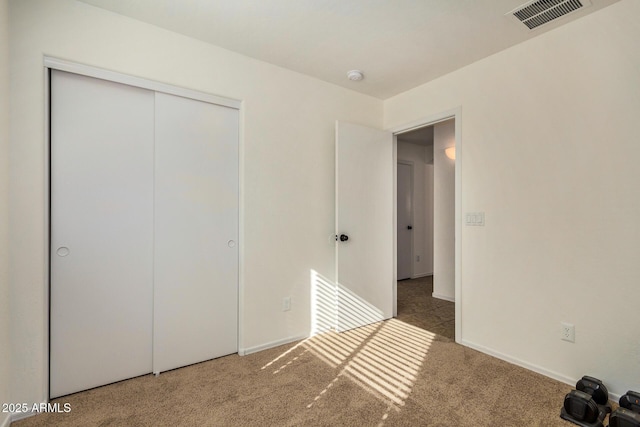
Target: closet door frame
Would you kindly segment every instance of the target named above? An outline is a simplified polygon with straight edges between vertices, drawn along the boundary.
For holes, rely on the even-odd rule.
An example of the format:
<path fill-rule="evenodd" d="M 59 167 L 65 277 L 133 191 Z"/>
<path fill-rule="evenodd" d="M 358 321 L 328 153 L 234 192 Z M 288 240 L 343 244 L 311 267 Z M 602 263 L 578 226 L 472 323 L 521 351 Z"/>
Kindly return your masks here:
<path fill-rule="evenodd" d="M 51 233 L 51 118 L 51 93 L 50 88 L 51 70 L 58 70 L 150 90 L 205 102 L 235 109 L 239 111 L 238 147 L 239 153 L 238 176 L 238 315 L 237 323 L 238 343 L 238 355 L 244 355 L 243 336 L 244 254 L 244 205 L 243 201 L 244 187 L 243 177 L 244 173 L 243 149 L 244 145 L 244 126 L 243 101 L 219 96 L 120 73 L 100 68 L 47 56 L 44 56 L 44 126 L 45 130 L 44 151 L 44 170 L 45 188 L 44 197 L 45 215 L 43 219 L 44 223 L 45 245 L 44 249 L 45 293 L 45 318 L 44 357 L 42 395 L 45 401 L 50 401 L 50 386 L 49 382 L 50 374 L 49 364 L 50 358 L 50 323 L 51 301 L 50 297 L 51 275 L 50 257 Z"/>

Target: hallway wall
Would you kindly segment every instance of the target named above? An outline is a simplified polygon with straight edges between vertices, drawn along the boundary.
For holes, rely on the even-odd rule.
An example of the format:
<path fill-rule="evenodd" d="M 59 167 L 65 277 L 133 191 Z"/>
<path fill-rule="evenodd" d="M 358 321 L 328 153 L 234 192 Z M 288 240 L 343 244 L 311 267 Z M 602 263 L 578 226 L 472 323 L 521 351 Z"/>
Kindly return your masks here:
<path fill-rule="evenodd" d="M 635 324 L 640 291 L 639 232 L 636 217 L 640 210 L 638 193 L 640 148 L 640 87 L 638 83 L 640 26 L 640 1 L 622 0 L 607 7 L 385 101 L 385 128 L 392 128 L 460 107 L 461 212 L 485 212 L 485 227 L 466 227 L 458 217 L 461 236 L 461 277 L 462 343 L 572 384 L 586 373 L 602 379 L 613 394 L 640 389 L 640 363 L 640 346 L 636 329 L 619 326 Z M 575 324 L 576 343 L 560 340 L 560 322 Z"/>

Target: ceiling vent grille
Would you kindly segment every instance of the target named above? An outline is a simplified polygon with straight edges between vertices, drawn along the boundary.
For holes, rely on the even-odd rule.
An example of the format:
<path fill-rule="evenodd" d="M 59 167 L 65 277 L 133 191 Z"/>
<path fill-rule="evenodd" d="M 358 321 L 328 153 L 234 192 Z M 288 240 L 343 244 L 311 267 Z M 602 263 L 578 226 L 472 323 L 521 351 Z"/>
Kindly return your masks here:
<path fill-rule="evenodd" d="M 526 4 L 515 9 L 506 15 L 511 15 L 530 30 L 534 29 L 549 22 L 568 14 L 583 8 L 589 5 L 588 0 L 537 0 Z"/>

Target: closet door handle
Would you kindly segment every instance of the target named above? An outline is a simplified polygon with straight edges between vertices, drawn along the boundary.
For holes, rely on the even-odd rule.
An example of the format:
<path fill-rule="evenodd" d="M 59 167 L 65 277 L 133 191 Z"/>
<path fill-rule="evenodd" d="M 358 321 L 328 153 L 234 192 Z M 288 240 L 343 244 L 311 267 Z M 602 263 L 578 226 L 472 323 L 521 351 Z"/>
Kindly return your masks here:
<path fill-rule="evenodd" d="M 56 251 L 56 254 L 61 257 L 66 257 L 70 252 L 69 248 L 62 246 L 63 247 L 59 247 Z"/>

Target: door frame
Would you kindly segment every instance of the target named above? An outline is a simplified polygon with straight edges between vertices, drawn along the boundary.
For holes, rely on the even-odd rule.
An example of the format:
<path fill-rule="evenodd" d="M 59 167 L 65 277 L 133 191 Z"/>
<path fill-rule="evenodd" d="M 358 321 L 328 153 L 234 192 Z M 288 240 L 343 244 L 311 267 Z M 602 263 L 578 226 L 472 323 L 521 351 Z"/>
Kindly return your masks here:
<path fill-rule="evenodd" d="M 398 164 L 409 166 L 410 170 L 409 190 L 411 201 L 410 219 L 409 220 L 413 227 L 415 228 L 415 217 L 414 194 L 414 162 L 405 160 L 397 160 L 396 165 L 396 169 Z M 410 274 L 409 279 L 412 279 L 414 275 L 414 233 L 411 233 L 410 240 L 410 248 L 409 253 L 411 262 L 410 263 Z M 397 190 L 397 168 L 396 170 L 396 192 Z M 396 240 L 397 238 L 397 225 L 396 227 Z M 397 281 L 397 268 L 396 270 L 396 283 Z M 397 192 L 396 194 L 396 206 L 397 204 Z M 396 254 L 396 264 L 397 262 L 397 252 Z M 397 248 L 397 240 L 396 242 L 396 250 Z"/>
<path fill-rule="evenodd" d="M 394 154 L 397 153 L 397 135 L 419 128 L 430 126 L 447 120 L 454 119 L 456 156 L 455 157 L 455 242 L 455 266 L 454 270 L 455 278 L 455 343 L 462 343 L 462 332 L 463 312 L 462 307 L 463 287 L 461 275 L 462 231 L 462 182 L 461 178 L 462 152 L 461 118 L 462 106 L 447 110 L 400 125 L 390 127 L 384 130 L 392 132 L 393 136 Z M 397 202 L 394 202 L 394 222 L 393 226 L 394 240 L 393 258 L 394 274 L 397 278 Z M 393 316 L 397 317 L 397 279 L 393 286 Z M 395 170 L 393 187 L 397 189 L 397 170 Z M 396 155 L 394 155 L 394 168 L 398 161 Z M 395 201 L 398 194 L 394 194 Z"/>
<path fill-rule="evenodd" d="M 45 245 L 44 250 L 44 294 L 45 298 L 44 341 L 42 397 L 45 402 L 50 402 L 50 312 L 51 304 L 50 297 L 51 275 L 50 254 L 51 236 L 51 152 L 50 148 L 51 132 L 51 94 L 50 85 L 51 75 L 50 70 L 58 70 L 165 93 L 232 108 L 238 110 L 239 117 L 238 150 L 239 155 L 238 174 L 238 298 L 238 316 L 237 323 L 238 355 L 246 354 L 243 341 L 244 297 L 244 220 L 245 216 L 244 201 L 244 107 L 243 101 L 171 85 L 148 79 L 129 75 L 49 56 L 43 56 L 43 68 L 44 90 L 43 96 L 44 110 L 44 195 L 44 213 L 43 224 Z"/>

